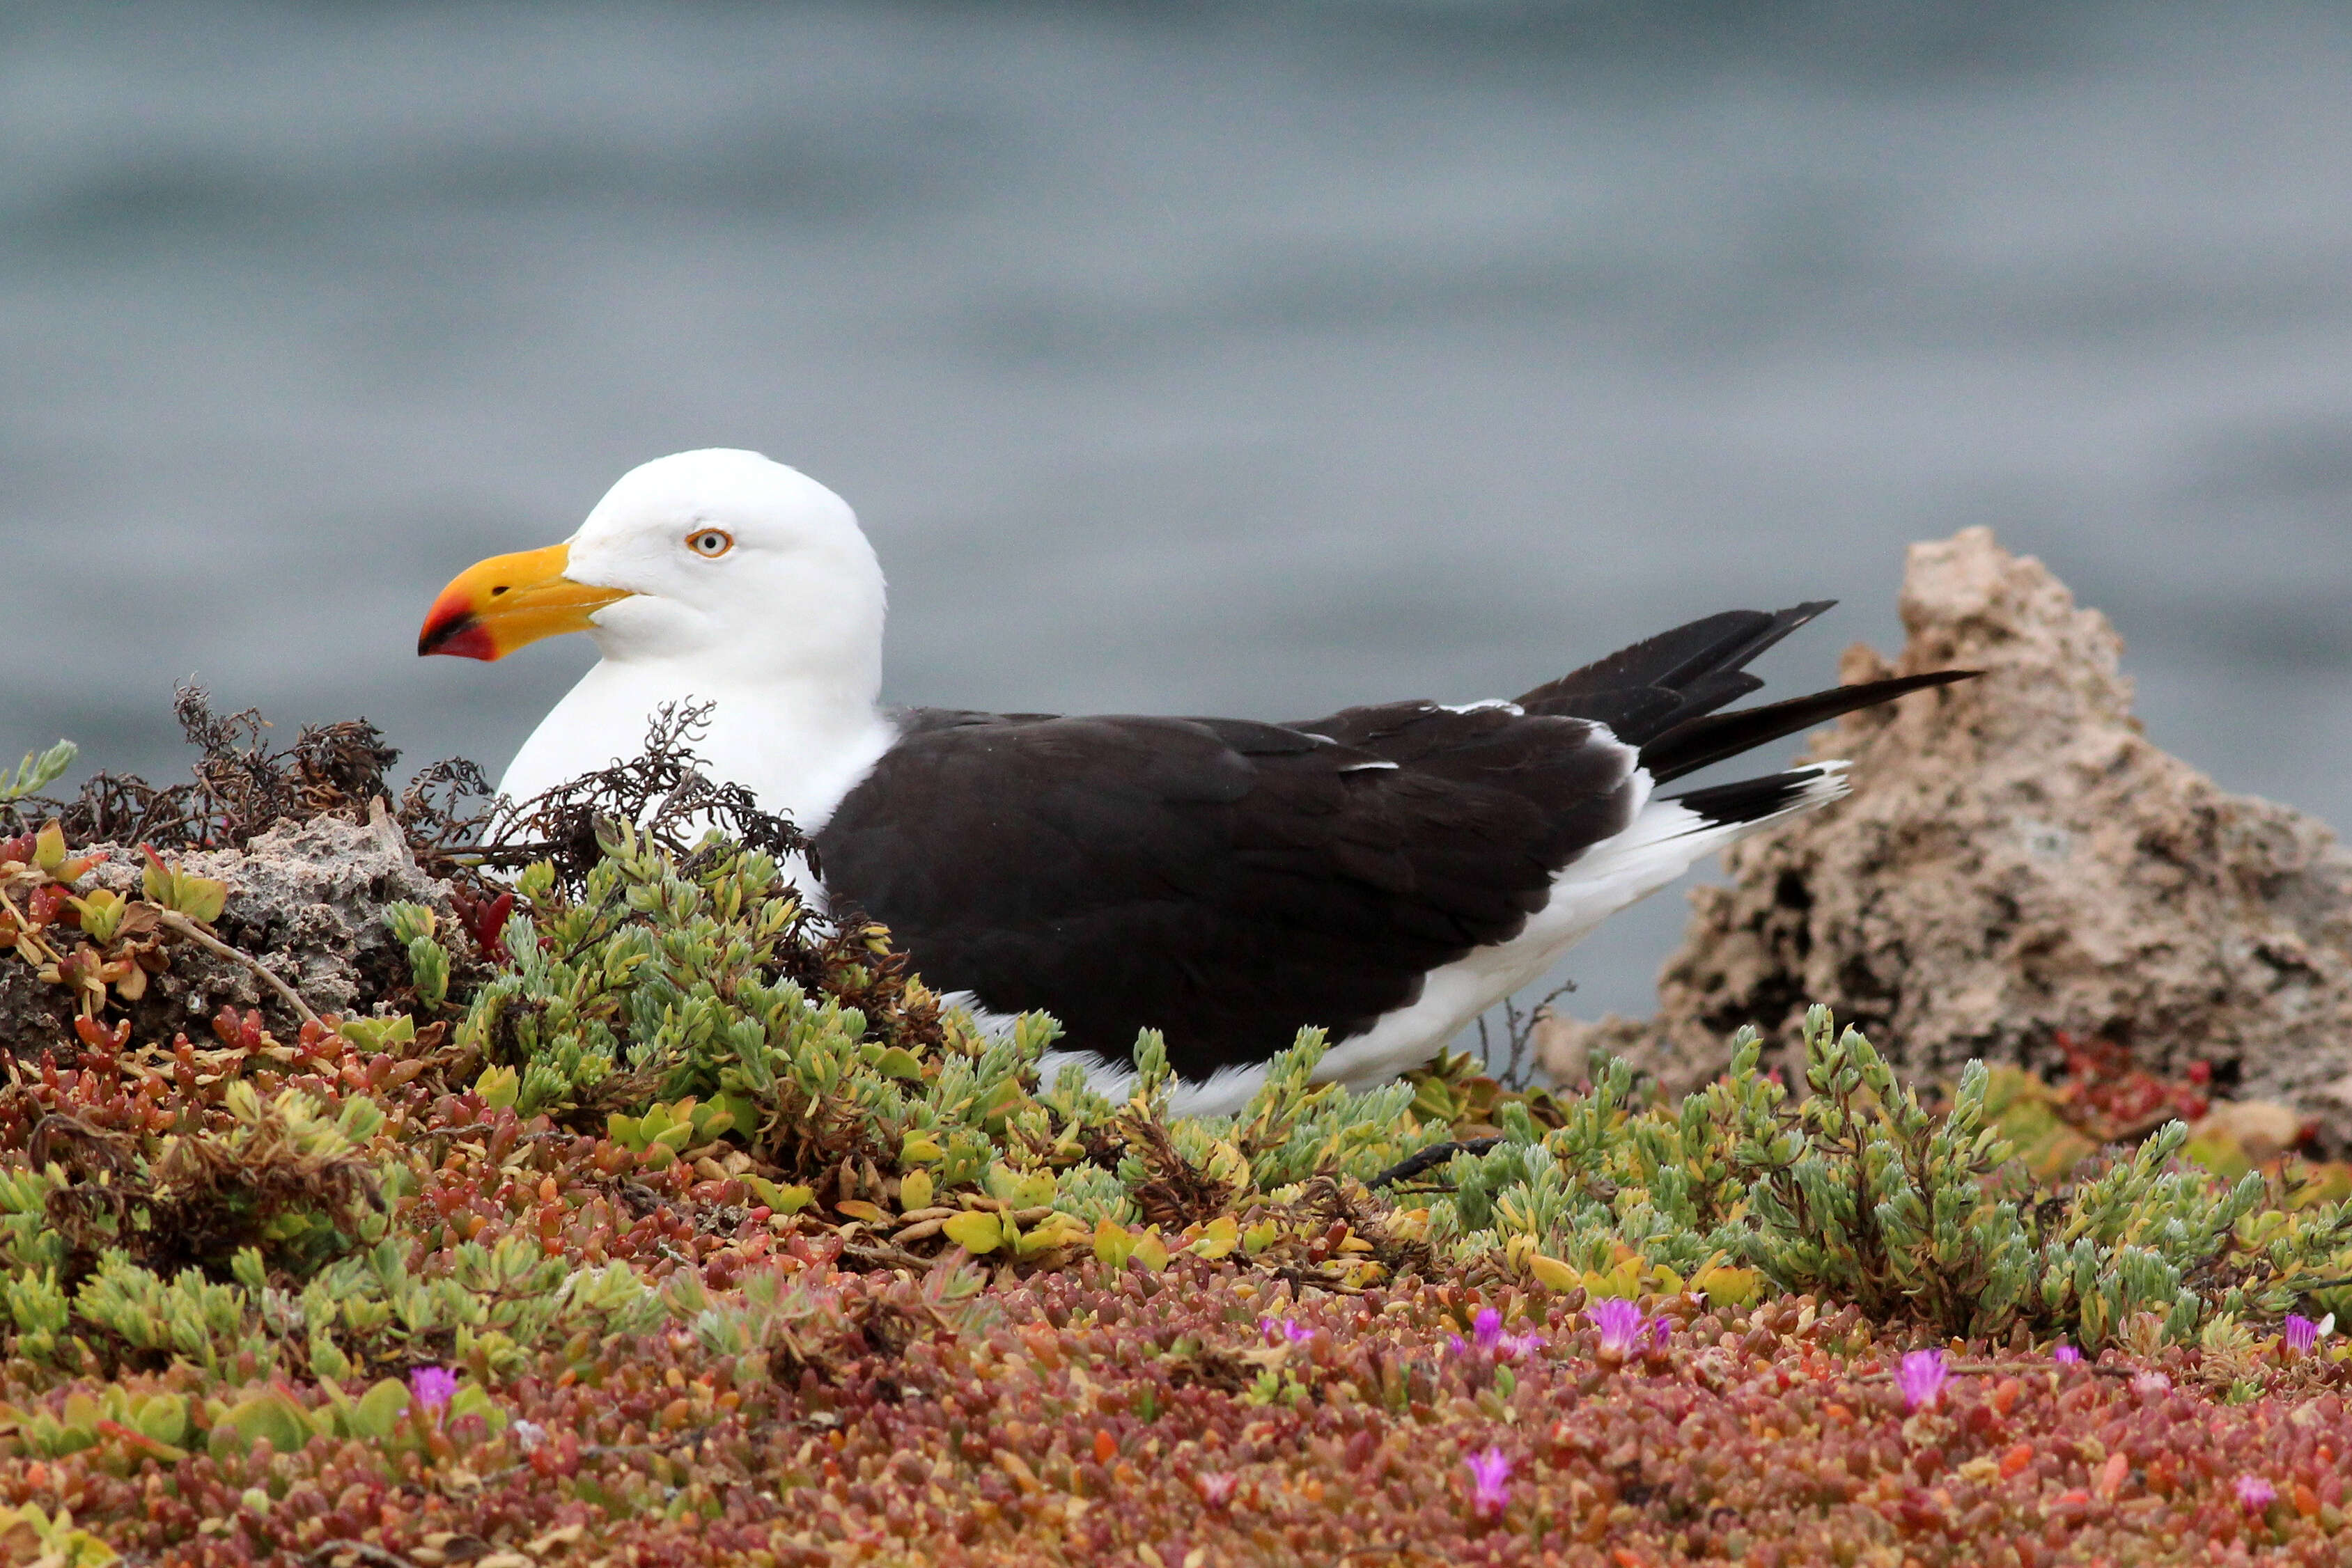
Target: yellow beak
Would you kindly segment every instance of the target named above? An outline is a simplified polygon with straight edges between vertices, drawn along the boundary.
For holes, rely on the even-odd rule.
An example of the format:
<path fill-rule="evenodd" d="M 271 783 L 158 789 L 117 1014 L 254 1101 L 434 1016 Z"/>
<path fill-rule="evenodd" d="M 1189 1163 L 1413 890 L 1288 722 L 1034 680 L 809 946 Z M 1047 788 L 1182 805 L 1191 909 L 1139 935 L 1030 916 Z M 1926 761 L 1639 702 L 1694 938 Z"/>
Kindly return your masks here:
<path fill-rule="evenodd" d="M 418 637 L 418 654 L 445 654 L 494 661 L 521 646 L 550 636 L 590 629 L 594 612 L 629 595 L 628 591 L 583 585 L 567 579 L 568 546 L 559 546 L 494 557 L 472 566 L 450 582 L 433 604 Z"/>

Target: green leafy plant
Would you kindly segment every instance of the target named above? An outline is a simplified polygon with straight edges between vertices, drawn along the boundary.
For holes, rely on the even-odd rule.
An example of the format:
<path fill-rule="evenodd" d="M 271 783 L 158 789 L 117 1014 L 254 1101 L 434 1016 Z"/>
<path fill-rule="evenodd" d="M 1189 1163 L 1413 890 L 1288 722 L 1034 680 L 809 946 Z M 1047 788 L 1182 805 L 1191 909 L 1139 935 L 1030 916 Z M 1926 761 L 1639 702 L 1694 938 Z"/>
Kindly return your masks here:
<path fill-rule="evenodd" d="M 76 743 L 62 738 L 43 752 L 28 753 L 12 773 L 0 772 L 0 802 L 13 801 L 36 794 L 60 778 L 69 768 L 79 752 Z"/>

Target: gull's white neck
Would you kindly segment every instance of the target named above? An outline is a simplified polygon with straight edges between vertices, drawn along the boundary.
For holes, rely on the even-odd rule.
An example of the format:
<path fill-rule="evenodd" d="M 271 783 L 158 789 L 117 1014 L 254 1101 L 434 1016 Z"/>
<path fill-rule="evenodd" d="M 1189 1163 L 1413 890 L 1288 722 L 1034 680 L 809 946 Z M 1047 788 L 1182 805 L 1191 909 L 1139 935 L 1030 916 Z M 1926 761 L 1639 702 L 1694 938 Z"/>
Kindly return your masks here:
<path fill-rule="evenodd" d="M 712 703 L 706 735 L 693 746 L 715 780 L 740 783 L 753 792 L 761 810 L 789 816 L 803 831 L 815 832 L 896 738 L 896 730 L 877 706 L 879 679 L 843 681 L 839 671 L 824 677 L 770 676 L 748 681 L 702 660 L 620 661 L 607 658 L 586 674 L 525 743 L 500 782 L 500 791 L 518 800 L 643 752 L 650 718 L 664 704 Z"/>

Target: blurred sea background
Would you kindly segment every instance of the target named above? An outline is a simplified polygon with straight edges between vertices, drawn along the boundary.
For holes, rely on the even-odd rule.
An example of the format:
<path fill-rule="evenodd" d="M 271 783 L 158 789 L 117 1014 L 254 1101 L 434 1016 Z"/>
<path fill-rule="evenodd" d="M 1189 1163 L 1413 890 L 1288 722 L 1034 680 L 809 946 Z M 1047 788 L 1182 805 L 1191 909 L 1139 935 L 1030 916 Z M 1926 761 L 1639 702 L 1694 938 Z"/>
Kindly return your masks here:
<path fill-rule="evenodd" d="M 415 628 L 441 584 L 479 556 L 560 540 L 627 466 L 677 448 L 746 444 L 807 469 L 856 505 L 891 577 L 890 697 L 970 707 L 1302 716 L 1360 700 L 1510 695 L 1655 629 L 1717 609 L 1836 595 L 1844 606 L 1767 658 L 1775 694 L 1830 683 L 1845 642 L 1900 644 L 1893 601 L 1906 543 L 1986 523 L 2116 619 L 2151 736 L 2235 788 L 2352 820 L 2352 11 L 2321 5 L 1447 3 L 643 5 L 148 4 L 0 10 L 0 751 L 77 739 L 83 766 L 184 777 L 170 694 L 189 676 L 280 727 L 364 715 L 417 763 L 460 753 L 496 771 L 593 654 L 573 638 L 493 664 L 414 657 Z M 1671 893 L 1622 917 L 1570 958 L 1574 1012 L 1643 1011 L 1685 909 Z"/>

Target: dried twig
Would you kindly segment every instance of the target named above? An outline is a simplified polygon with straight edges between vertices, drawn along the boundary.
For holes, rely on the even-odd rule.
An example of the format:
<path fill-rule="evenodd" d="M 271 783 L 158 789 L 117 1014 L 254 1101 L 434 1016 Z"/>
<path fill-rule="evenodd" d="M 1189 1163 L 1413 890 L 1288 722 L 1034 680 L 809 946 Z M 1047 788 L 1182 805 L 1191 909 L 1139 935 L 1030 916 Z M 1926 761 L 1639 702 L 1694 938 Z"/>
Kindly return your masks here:
<path fill-rule="evenodd" d="M 1374 1176 L 1366 1185 L 1375 1188 L 1409 1179 L 1448 1161 L 1457 1154 L 1483 1155 L 1505 1141 L 1497 1135 L 1437 1144 L 1421 1150 Z"/>
<path fill-rule="evenodd" d="M 237 963 L 257 976 L 296 1012 L 304 1022 L 323 1024 L 321 1019 L 289 985 L 255 957 L 220 941 L 196 922 L 175 911 L 158 908 L 157 923 L 223 958 Z"/>
<path fill-rule="evenodd" d="M 322 1562 L 336 1554 L 350 1553 L 359 1561 L 373 1564 L 377 1568 L 418 1568 L 411 1560 L 387 1549 L 357 1540 L 339 1539 L 323 1542 L 305 1554 L 314 1562 Z"/>
<path fill-rule="evenodd" d="M 1479 1040 L 1479 1054 L 1491 1075 L 1507 1089 L 1521 1090 L 1528 1086 L 1535 1062 L 1532 1054 L 1532 1031 L 1552 1001 L 1578 988 L 1571 979 L 1550 991 L 1530 1008 L 1521 1010 L 1515 997 L 1506 997 L 1501 1004 L 1503 1036 L 1508 1051 L 1500 1071 L 1495 1069 L 1493 1042 L 1486 1015 L 1481 1015 L 1476 1023 Z"/>

